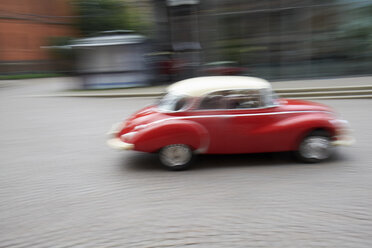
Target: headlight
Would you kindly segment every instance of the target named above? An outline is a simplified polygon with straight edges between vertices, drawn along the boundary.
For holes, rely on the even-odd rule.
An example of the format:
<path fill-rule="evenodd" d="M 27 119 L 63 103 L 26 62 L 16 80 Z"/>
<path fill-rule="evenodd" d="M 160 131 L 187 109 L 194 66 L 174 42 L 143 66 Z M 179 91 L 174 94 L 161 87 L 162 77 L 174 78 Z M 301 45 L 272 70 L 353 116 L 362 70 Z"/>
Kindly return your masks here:
<path fill-rule="evenodd" d="M 345 127 L 348 128 L 349 126 L 349 122 L 345 120 L 337 119 L 333 120 L 330 120 L 329 122 L 334 125 L 341 127 Z"/>

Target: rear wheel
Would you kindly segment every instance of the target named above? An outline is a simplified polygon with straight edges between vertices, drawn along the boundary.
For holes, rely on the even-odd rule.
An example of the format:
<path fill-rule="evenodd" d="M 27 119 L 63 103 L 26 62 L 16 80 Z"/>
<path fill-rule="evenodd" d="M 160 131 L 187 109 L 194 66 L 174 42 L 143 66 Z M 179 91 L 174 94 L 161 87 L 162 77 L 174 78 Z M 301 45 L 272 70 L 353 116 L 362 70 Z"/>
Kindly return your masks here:
<path fill-rule="evenodd" d="M 160 162 L 167 168 L 171 170 L 183 170 L 189 168 L 192 162 L 194 155 L 190 147 L 186 145 L 182 144 L 173 144 L 164 147 L 160 150 L 159 155 Z"/>
<path fill-rule="evenodd" d="M 300 144 L 298 150 L 296 153 L 297 158 L 302 161 L 308 163 L 315 163 L 323 161 L 327 159 L 331 156 L 331 148 L 330 137 L 327 131 L 314 131 L 304 138 Z"/>

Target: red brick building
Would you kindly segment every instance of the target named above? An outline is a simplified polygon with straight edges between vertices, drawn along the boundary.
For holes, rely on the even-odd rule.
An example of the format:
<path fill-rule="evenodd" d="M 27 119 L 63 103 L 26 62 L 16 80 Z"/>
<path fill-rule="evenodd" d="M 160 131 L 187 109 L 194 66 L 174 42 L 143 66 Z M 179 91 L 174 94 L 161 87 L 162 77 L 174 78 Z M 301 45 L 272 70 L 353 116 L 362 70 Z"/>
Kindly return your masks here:
<path fill-rule="evenodd" d="M 0 0 L 0 73 L 28 72 L 35 71 L 48 71 L 53 69 L 53 59 L 48 49 L 43 49 L 40 47 L 50 45 L 47 40 L 51 37 L 62 36 L 71 36 L 77 33 L 72 26 L 73 14 L 69 0 Z"/>

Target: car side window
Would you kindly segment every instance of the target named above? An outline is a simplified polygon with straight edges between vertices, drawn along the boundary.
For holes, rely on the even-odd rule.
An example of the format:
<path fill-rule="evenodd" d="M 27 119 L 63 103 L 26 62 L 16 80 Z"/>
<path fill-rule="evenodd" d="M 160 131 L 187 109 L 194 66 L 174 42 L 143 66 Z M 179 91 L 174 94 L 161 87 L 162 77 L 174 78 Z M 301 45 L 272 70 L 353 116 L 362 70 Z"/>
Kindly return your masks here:
<path fill-rule="evenodd" d="M 226 107 L 226 103 L 223 95 L 222 95 L 218 93 L 211 93 L 203 98 L 200 103 L 199 105 L 199 109 L 211 109 L 209 110 L 216 109 L 225 109 Z"/>
<path fill-rule="evenodd" d="M 258 108 L 263 106 L 263 104 L 261 100 L 261 95 L 259 91 L 257 90 L 240 90 L 238 91 L 231 91 L 231 93 L 227 95 L 226 96 L 226 101 L 228 102 L 227 107 L 229 109 L 241 109 Z"/>
<path fill-rule="evenodd" d="M 259 108 L 272 105 L 272 96 L 268 91 L 256 89 L 244 89 L 242 90 L 227 90 L 216 92 L 211 93 L 205 96 L 200 102 L 198 109 L 206 110 L 221 109 L 244 109 Z"/>

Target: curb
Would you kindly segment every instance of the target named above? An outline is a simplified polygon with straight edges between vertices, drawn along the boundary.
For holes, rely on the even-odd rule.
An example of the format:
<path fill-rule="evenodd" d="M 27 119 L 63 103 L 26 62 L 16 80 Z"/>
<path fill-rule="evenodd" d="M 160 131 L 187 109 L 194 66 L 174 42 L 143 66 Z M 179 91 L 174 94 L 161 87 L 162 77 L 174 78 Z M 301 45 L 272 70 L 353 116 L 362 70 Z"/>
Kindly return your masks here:
<path fill-rule="evenodd" d="M 312 96 L 304 97 L 287 97 L 283 96 L 283 98 L 293 99 L 304 100 L 333 100 L 342 99 L 346 100 L 351 99 L 372 99 L 372 95 L 358 95 L 354 96 L 318 96 L 310 97 Z"/>
<path fill-rule="evenodd" d="M 322 87 L 302 88 L 289 88 L 277 89 L 273 88 L 276 93 L 280 93 L 284 92 L 288 93 L 305 92 L 314 92 L 333 91 L 345 91 L 350 90 L 348 91 L 361 90 L 372 90 L 372 85 L 360 85 L 356 86 L 347 86 L 327 87 Z"/>
<path fill-rule="evenodd" d="M 280 95 L 287 97 L 305 97 L 309 96 L 313 97 L 330 96 L 349 96 L 354 95 L 352 96 L 363 95 L 372 95 L 372 90 L 357 90 L 353 91 L 332 91 L 324 92 L 326 91 L 320 92 L 316 91 L 312 92 L 298 92 L 292 93 L 294 92 L 289 92 L 277 93 Z"/>
<path fill-rule="evenodd" d="M 95 93 L 83 94 L 85 93 L 77 94 L 66 94 L 62 93 L 60 94 L 55 94 L 35 95 L 30 95 L 30 97 L 86 97 L 113 98 L 126 97 L 130 98 L 135 97 L 157 97 L 162 96 L 166 93 L 160 92 L 156 92 L 154 93 Z"/>

